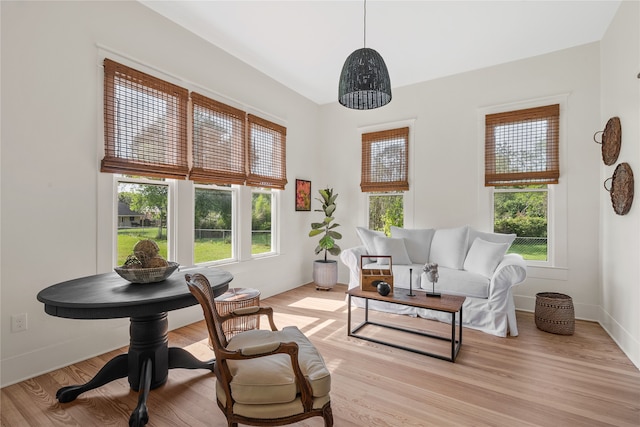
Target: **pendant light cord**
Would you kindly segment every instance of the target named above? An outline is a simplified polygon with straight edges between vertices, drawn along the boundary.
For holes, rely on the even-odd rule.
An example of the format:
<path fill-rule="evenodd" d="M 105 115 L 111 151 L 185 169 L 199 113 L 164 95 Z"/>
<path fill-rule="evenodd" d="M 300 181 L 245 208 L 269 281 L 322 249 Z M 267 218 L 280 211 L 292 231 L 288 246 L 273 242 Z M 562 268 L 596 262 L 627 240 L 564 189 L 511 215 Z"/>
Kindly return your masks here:
<path fill-rule="evenodd" d="M 366 0 L 364 0 L 364 36 L 364 42 L 363 44 L 366 49 Z"/>

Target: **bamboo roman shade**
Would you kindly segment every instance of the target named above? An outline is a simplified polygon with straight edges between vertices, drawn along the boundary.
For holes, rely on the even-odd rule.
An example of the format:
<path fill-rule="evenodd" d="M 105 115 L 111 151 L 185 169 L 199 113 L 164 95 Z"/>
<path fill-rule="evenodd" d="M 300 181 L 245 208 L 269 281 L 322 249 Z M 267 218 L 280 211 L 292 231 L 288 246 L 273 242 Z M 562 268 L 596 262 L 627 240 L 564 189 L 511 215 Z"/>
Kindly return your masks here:
<path fill-rule="evenodd" d="M 368 192 L 408 191 L 409 187 L 408 180 L 408 149 L 409 127 L 362 134 L 362 158 L 361 191 Z"/>
<path fill-rule="evenodd" d="M 193 124 L 192 136 L 193 150 L 193 163 L 189 178 L 195 181 L 222 184 L 244 184 L 246 178 L 245 165 L 245 112 L 213 100 L 197 93 L 191 93 Z"/>
<path fill-rule="evenodd" d="M 506 186 L 540 184 L 557 184 L 560 175 L 559 164 L 559 104 L 547 106 L 487 115 L 485 130 L 485 186 Z"/>
<path fill-rule="evenodd" d="M 253 115 L 248 114 L 248 128 L 249 134 L 247 151 L 248 155 L 248 172 L 246 184 L 250 186 L 284 189 L 287 182 L 286 175 L 286 128 Z"/>
<path fill-rule="evenodd" d="M 188 173 L 187 148 L 187 114 L 188 90 L 107 59 L 105 59 L 104 102 L 105 156 L 102 161 L 101 171 L 106 172 L 169 178 L 185 179 Z"/>
<path fill-rule="evenodd" d="M 286 184 L 286 128 L 186 89 L 120 64 L 109 59 L 104 59 L 104 72 L 105 156 L 101 165 L 102 172 L 165 178 L 189 179 L 193 181 L 228 185 L 233 184 L 284 189 Z M 189 98 L 191 102 L 191 134 L 187 132 Z"/>

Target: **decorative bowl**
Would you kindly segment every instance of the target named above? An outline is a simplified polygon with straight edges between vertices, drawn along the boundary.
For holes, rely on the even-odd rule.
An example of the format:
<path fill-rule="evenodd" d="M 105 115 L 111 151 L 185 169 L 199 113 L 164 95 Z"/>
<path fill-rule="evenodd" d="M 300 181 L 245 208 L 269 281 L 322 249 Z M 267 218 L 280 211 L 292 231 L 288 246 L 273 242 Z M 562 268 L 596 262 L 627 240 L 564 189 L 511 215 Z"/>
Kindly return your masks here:
<path fill-rule="evenodd" d="M 132 283 L 153 283 L 162 281 L 168 278 L 180 265 L 176 262 L 169 262 L 167 267 L 141 268 L 131 268 L 115 267 L 114 270 L 118 275 Z"/>

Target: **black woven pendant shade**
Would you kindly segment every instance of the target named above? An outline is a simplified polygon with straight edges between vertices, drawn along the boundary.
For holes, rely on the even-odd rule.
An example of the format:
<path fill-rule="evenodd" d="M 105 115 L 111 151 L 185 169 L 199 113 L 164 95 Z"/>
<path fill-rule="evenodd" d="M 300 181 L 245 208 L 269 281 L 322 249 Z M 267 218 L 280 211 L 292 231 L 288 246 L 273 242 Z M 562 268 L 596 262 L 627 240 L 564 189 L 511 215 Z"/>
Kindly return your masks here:
<path fill-rule="evenodd" d="M 389 75 L 385 62 L 379 53 L 373 49 L 364 47 L 355 51 L 347 58 L 342 69 L 339 82 L 339 103 L 348 108 L 362 110 L 373 109 L 384 106 L 392 100 L 391 85 Z"/>

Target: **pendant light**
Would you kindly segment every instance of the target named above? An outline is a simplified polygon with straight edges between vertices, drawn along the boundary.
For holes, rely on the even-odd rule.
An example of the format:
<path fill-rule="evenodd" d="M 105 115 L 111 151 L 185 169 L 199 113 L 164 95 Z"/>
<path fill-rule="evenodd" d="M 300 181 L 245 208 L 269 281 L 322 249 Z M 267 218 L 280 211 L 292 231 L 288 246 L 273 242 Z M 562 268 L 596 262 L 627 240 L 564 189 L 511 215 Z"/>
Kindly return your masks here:
<path fill-rule="evenodd" d="M 342 69 L 339 82 L 339 103 L 348 108 L 362 110 L 374 109 L 388 104 L 392 98 L 389 74 L 384 60 L 377 51 L 366 47 L 366 0 L 364 0 L 364 47 L 355 51 L 347 58 Z"/>

